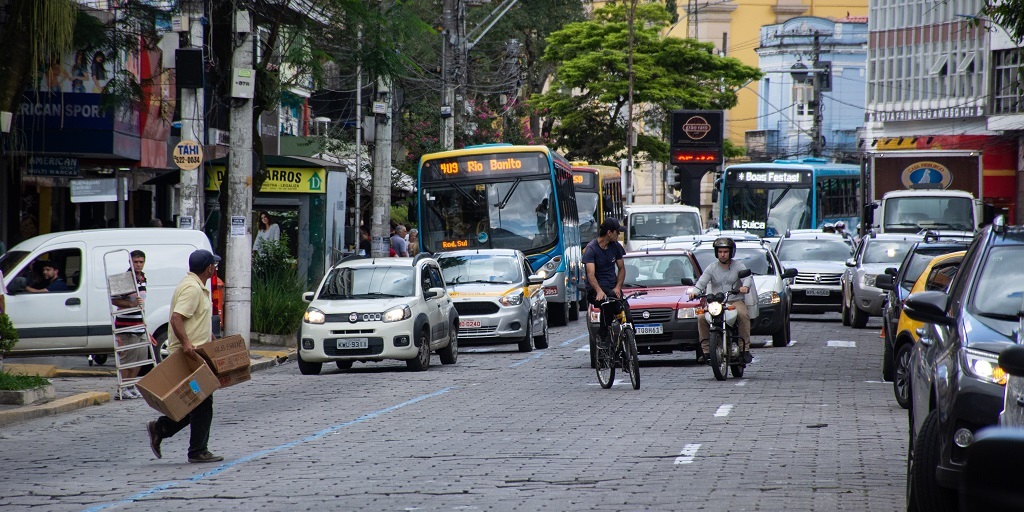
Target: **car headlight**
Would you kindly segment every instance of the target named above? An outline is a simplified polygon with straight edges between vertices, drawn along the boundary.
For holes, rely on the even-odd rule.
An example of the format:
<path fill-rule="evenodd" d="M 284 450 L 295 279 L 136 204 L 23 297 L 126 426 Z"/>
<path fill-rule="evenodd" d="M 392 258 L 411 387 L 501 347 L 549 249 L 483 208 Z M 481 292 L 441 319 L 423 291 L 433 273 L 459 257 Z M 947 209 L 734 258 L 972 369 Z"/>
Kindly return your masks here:
<path fill-rule="evenodd" d="M 517 306 L 523 303 L 524 295 L 521 289 L 517 291 L 507 294 L 499 299 L 500 303 L 505 306 Z"/>
<path fill-rule="evenodd" d="M 965 349 L 963 353 L 964 360 L 964 364 L 968 373 L 980 379 L 1001 385 L 1006 385 L 1007 373 L 998 364 L 998 356 L 992 353 L 973 349 Z"/>
<path fill-rule="evenodd" d="M 382 322 L 395 322 L 410 318 L 411 318 L 411 309 L 406 305 L 393 308 L 385 312 L 382 316 Z"/>
<path fill-rule="evenodd" d="M 714 302 L 708 304 L 707 308 L 709 313 L 713 316 L 717 316 L 722 313 L 723 307 L 722 303 Z"/>
<path fill-rule="evenodd" d="M 781 298 L 777 291 L 771 291 L 769 292 L 763 292 L 758 295 L 758 303 L 766 305 L 771 304 L 777 304 L 781 302 Z"/>
<path fill-rule="evenodd" d="M 321 311 L 315 308 L 309 307 L 305 312 L 303 318 L 303 322 L 311 324 L 324 324 L 326 319 L 325 314 Z"/>
<path fill-rule="evenodd" d="M 868 274 L 866 273 L 861 275 L 860 279 L 860 283 L 861 287 L 876 287 L 877 274 Z"/>
<path fill-rule="evenodd" d="M 688 307 L 686 308 L 681 308 L 677 310 L 676 317 L 678 319 L 691 319 L 696 317 L 696 313 L 695 308 Z"/>

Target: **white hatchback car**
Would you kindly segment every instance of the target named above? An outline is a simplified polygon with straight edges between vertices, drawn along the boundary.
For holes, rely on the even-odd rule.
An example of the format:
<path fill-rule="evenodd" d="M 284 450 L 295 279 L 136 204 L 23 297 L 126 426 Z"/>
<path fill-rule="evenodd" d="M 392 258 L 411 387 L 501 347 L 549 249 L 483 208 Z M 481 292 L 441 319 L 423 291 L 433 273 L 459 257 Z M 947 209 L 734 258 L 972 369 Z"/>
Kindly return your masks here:
<path fill-rule="evenodd" d="M 302 297 L 310 303 L 304 315 L 299 334 L 298 365 L 302 375 L 319 374 L 324 362 L 335 362 L 339 369 L 349 369 L 355 361 L 405 360 L 411 370 L 420 371 L 428 369 L 431 352 L 438 352 L 442 364 L 455 364 L 458 356 L 458 315 L 446 290 L 438 262 L 424 253 L 414 258 L 346 258 L 333 268 L 321 282 L 316 292 L 307 292 Z"/>

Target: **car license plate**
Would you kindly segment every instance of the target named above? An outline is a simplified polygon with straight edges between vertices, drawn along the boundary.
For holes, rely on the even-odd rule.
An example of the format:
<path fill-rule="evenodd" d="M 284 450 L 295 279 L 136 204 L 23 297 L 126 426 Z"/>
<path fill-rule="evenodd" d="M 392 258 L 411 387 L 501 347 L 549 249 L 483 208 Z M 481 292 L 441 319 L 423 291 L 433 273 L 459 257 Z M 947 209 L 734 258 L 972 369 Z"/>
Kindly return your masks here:
<path fill-rule="evenodd" d="M 482 326 L 482 322 L 479 320 L 460 320 L 459 325 L 460 328 L 478 328 Z"/>
<path fill-rule="evenodd" d="M 806 295 L 811 296 L 829 296 L 830 291 L 825 289 L 806 289 Z"/>
<path fill-rule="evenodd" d="M 348 339 L 337 339 L 337 349 L 364 349 L 368 348 L 368 338 L 352 338 Z"/>
<path fill-rule="evenodd" d="M 663 328 L 662 324 L 636 324 L 635 327 L 635 331 L 637 335 L 646 335 L 663 334 Z"/>

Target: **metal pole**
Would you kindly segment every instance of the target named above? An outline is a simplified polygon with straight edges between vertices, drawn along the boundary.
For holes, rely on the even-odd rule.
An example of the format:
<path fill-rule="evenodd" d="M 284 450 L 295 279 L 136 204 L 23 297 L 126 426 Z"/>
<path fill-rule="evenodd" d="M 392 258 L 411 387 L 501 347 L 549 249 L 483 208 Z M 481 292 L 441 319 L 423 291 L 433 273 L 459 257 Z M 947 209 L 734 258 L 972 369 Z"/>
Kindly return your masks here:
<path fill-rule="evenodd" d="M 822 124 L 823 120 L 821 95 L 822 81 L 819 67 L 820 49 L 820 35 L 815 31 L 813 42 L 812 82 L 814 113 L 812 128 L 812 133 L 811 152 L 813 157 L 820 157 L 822 153 Z"/>
<path fill-rule="evenodd" d="M 625 180 L 626 186 L 624 192 L 626 193 L 625 204 L 632 204 L 632 195 L 633 185 L 632 181 L 633 161 L 633 93 L 634 83 L 633 60 L 634 30 L 634 19 L 637 0 L 630 0 L 628 15 L 628 90 L 627 107 L 628 111 L 627 118 L 627 164 Z"/>
<path fill-rule="evenodd" d="M 362 162 L 363 129 L 362 106 L 362 98 L 361 63 L 357 65 L 356 74 L 356 112 L 355 167 L 354 180 L 355 190 L 354 205 L 355 209 L 354 220 L 354 237 L 357 253 L 361 239 L 361 184 Z M 357 40 L 361 42 L 361 27 L 357 32 Z"/>
<path fill-rule="evenodd" d="M 188 217 L 192 218 L 191 229 L 202 229 L 203 195 L 204 195 L 202 175 L 205 167 L 201 164 L 196 170 L 180 170 L 179 209 L 179 217 Z M 183 87 L 181 110 L 182 115 L 181 128 L 181 140 L 194 140 L 202 145 L 205 139 L 202 135 L 205 131 L 204 115 L 205 109 L 203 88 L 193 89 Z M 204 48 L 203 39 L 203 27 L 199 19 L 202 14 L 201 8 L 194 8 L 188 12 L 189 24 L 189 48 Z M 203 145 L 204 152 L 208 149 Z"/>

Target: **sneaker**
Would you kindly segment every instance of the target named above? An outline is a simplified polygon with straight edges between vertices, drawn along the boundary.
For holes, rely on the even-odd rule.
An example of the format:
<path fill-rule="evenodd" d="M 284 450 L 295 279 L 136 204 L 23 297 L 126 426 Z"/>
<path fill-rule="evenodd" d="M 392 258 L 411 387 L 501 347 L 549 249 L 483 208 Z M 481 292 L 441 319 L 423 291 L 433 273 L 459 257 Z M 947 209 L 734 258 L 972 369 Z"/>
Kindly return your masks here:
<path fill-rule="evenodd" d="M 161 445 L 162 438 L 157 431 L 157 421 L 151 421 L 147 423 L 147 428 L 151 450 L 158 459 L 162 458 Z"/>
<path fill-rule="evenodd" d="M 218 462 L 223 461 L 223 457 L 214 454 L 208 451 L 204 451 L 194 455 L 190 455 L 187 460 L 191 463 L 207 463 Z"/>
<path fill-rule="evenodd" d="M 707 354 L 699 354 L 697 357 L 697 363 L 700 364 L 708 364 L 709 360 L 709 355 Z"/>
<path fill-rule="evenodd" d="M 750 352 L 746 351 L 742 353 L 742 359 L 744 364 L 750 364 L 752 361 L 752 356 Z"/>
<path fill-rule="evenodd" d="M 132 386 L 129 391 L 133 394 L 132 398 L 140 399 L 143 398 L 143 397 L 141 393 L 136 386 Z"/>

